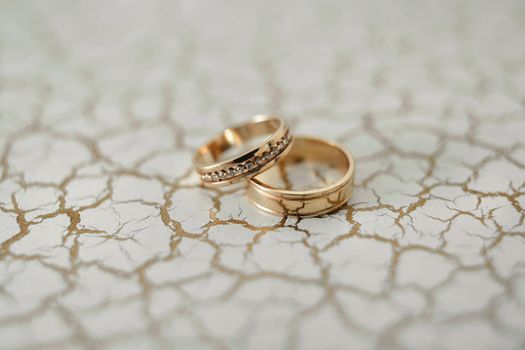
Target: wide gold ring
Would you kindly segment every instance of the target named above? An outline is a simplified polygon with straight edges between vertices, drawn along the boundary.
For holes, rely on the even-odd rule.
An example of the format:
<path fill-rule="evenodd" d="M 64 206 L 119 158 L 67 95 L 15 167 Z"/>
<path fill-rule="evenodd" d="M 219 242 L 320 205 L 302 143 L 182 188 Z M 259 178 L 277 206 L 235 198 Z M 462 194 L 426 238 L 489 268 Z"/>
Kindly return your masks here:
<path fill-rule="evenodd" d="M 268 172 L 253 178 L 249 181 L 248 192 L 248 197 L 256 206 L 265 211 L 275 215 L 305 217 L 318 216 L 332 212 L 344 206 L 352 195 L 353 188 L 355 164 L 351 154 L 340 145 L 335 143 L 312 137 L 296 136 L 289 152 L 277 165 L 281 171 L 289 164 L 310 160 L 326 164 L 339 170 L 342 175 L 340 179 L 326 187 L 302 191 L 284 189 L 273 187 L 264 182 Z"/>
<path fill-rule="evenodd" d="M 198 149 L 194 158 L 194 165 L 204 185 L 212 187 L 226 185 L 250 178 L 264 171 L 273 165 L 289 151 L 292 140 L 289 132 L 289 128 L 283 119 L 272 116 L 257 115 L 250 122 L 225 129 L 207 144 Z M 222 160 L 227 152 L 245 148 L 241 153 Z M 253 141 L 258 142 L 256 145 L 252 145 Z"/>

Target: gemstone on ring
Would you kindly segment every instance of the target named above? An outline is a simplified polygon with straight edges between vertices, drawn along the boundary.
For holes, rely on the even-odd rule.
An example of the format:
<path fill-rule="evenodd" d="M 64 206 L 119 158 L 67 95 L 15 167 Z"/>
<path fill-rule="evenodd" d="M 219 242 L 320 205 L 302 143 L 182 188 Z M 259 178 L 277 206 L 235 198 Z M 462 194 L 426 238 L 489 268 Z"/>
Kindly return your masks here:
<path fill-rule="evenodd" d="M 288 135 L 289 131 L 288 127 L 284 121 L 278 117 L 266 116 L 257 116 L 254 121 L 235 127 L 243 131 L 239 144 L 245 143 L 256 136 L 252 130 L 252 125 L 264 125 L 268 134 L 272 134 L 270 141 L 259 146 L 252 152 L 250 157 L 246 157 L 249 153 L 242 154 L 229 161 L 211 161 L 208 159 L 217 159 L 227 148 L 239 145 L 223 137 L 215 140 L 199 148 L 194 159 L 194 163 L 200 175 L 200 180 L 206 184 L 215 185 L 224 185 L 236 182 L 246 177 L 250 177 L 259 173 L 266 169 L 270 162 L 274 162 L 279 155 L 285 151 L 289 142 Z M 225 136 L 232 128 L 227 128 L 220 135 Z M 216 170 L 205 172 L 202 170 L 212 168 Z"/>

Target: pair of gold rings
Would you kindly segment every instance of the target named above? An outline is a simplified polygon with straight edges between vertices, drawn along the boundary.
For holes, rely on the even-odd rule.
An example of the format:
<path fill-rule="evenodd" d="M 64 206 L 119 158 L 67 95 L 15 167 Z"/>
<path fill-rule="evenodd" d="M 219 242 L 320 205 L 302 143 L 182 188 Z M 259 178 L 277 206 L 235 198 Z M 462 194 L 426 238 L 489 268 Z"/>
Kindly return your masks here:
<path fill-rule="evenodd" d="M 194 164 L 204 186 L 211 187 L 222 186 L 248 180 L 247 196 L 256 206 L 265 211 L 276 215 L 306 217 L 323 215 L 343 207 L 352 195 L 354 176 L 354 162 L 351 154 L 338 144 L 313 137 L 299 136 L 293 137 L 286 122 L 279 117 L 258 115 L 250 122 L 226 129 L 208 143 L 197 150 L 194 160 Z M 305 190 L 294 190 L 272 186 L 265 180 L 266 170 L 277 165 L 282 170 L 288 165 L 305 161 L 312 161 L 322 163 L 338 170 L 341 176 L 338 180 L 324 187 Z M 239 149 L 243 151 L 230 156 L 231 152 Z"/>

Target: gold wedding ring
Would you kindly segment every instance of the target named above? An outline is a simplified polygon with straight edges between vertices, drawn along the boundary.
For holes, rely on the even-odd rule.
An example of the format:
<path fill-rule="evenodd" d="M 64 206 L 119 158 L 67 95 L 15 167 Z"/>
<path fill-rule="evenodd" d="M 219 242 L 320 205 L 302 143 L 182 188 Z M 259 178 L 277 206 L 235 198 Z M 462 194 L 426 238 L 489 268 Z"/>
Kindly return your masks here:
<path fill-rule="evenodd" d="M 231 184 L 254 176 L 273 166 L 276 162 L 288 152 L 292 139 L 289 133 L 289 128 L 283 119 L 277 117 L 258 115 L 250 122 L 226 129 L 207 144 L 198 149 L 194 158 L 194 165 L 204 185 L 209 186 L 218 186 Z M 230 152 L 241 149 L 244 151 L 228 157 Z"/>
<path fill-rule="evenodd" d="M 354 162 L 351 154 L 338 144 L 313 137 L 302 137 L 296 136 L 289 152 L 276 166 L 283 174 L 287 165 L 305 161 L 312 161 L 326 164 L 338 170 L 343 175 L 337 181 L 323 188 L 318 188 L 301 191 L 273 187 L 267 184 L 265 180 L 273 170 L 252 178 L 249 182 L 248 191 L 248 197 L 256 206 L 265 211 L 277 215 L 306 217 L 323 215 L 336 210 L 344 206 L 352 194 L 354 177 Z"/>

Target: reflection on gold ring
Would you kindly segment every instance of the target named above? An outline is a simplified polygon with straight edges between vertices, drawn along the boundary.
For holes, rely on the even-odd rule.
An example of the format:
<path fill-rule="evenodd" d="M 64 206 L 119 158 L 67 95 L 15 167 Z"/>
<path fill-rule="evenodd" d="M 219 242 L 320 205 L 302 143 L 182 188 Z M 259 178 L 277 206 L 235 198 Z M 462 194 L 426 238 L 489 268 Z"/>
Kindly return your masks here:
<path fill-rule="evenodd" d="M 305 217 L 322 215 L 336 210 L 345 205 L 352 194 L 354 177 L 354 161 L 350 153 L 341 146 L 335 143 L 316 138 L 303 136 L 294 138 L 294 142 L 289 152 L 279 163 L 279 167 L 302 160 L 311 160 L 324 163 L 336 168 L 343 174 L 341 178 L 331 185 L 320 188 L 305 190 L 298 190 L 282 189 L 270 186 L 264 179 L 265 173 L 251 179 L 248 188 L 248 196 L 253 203 L 262 210 L 276 215 Z"/>
<path fill-rule="evenodd" d="M 292 140 L 288 126 L 283 119 L 276 117 L 259 115 L 247 123 L 225 129 L 216 137 L 198 150 L 194 158 L 194 164 L 205 186 L 219 186 L 231 184 L 256 175 L 271 167 L 287 153 Z M 233 148 L 246 147 L 246 150 L 228 159 L 222 160 L 226 153 Z M 258 144 L 250 148 L 249 143 L 259 137 L 266 137 Z"/>

